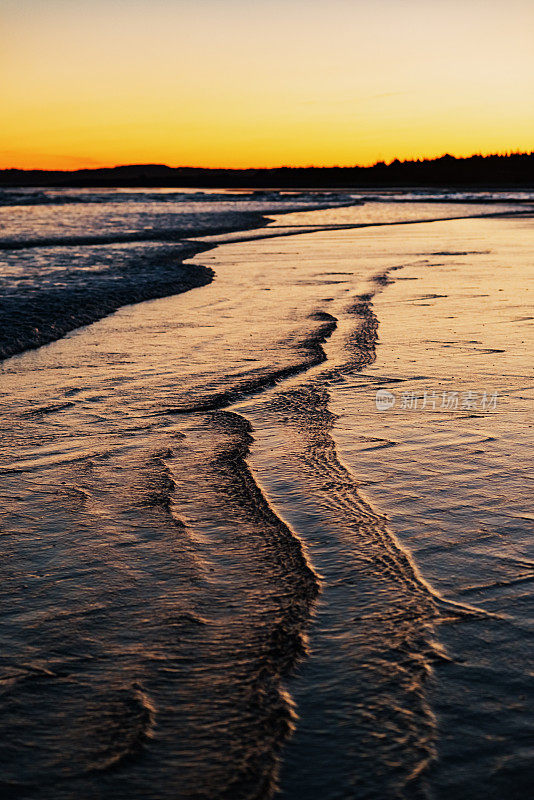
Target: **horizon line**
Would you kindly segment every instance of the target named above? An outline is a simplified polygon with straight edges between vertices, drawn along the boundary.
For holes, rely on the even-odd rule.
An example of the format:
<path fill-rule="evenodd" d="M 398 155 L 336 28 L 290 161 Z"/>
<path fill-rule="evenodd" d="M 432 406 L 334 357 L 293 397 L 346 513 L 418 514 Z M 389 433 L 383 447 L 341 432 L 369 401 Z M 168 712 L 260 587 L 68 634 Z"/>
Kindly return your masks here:
<path fill-rule="evenodd" d="M 394 158 L 389 161 L 378 160 L 370 164 L 342 164 L 324 165 L 310 164 L 305 166 L 283 163 L 272 167 L 262 166 L 232 167 L 222 166 L 193 166 L 185 164 L 174 166 L 165 163 L 145 162 L 117 163 L 110 165 L 79 167 L 69 169 L 37 167 L 33 168 L 17 167 L 0 167 L 0 172 L 16 171 L 21 172 L 47 172 L 62 173 L 91 172 L 103 170 L 116 170 L 116 169 L 157 167 L 172 170 L 192 170 L 237 172 L 256 171 L 270 171 L 286 169 L 296 170 L 349 169 L 372 169 L 378 167 L 389 167 L 395 164 L 410 164 L 431 163 L 447 158 L 459 161 L 469 160 L 475 158 L 508 158 L 525 156 L 530 157 L 534 156 L 534 151 L 509 150 L 502 152 L 477 152 L 464 156 L 456 156 L 448 152 L 432 157 L 417 157 L 404 159 Z"/>

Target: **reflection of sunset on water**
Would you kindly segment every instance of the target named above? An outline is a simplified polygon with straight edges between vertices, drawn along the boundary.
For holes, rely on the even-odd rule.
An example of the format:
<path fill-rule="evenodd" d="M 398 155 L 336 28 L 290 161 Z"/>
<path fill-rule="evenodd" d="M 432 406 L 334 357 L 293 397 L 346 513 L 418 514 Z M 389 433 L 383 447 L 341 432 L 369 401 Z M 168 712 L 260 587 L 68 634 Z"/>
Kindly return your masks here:
<path fill-rule="evenodd" d="M 532 792 L 534 618 L 532 480 L 534 189 L 534 3 L 525 0 L 2 0 L 0 198 L 0 800 L 527 800 Z"/>

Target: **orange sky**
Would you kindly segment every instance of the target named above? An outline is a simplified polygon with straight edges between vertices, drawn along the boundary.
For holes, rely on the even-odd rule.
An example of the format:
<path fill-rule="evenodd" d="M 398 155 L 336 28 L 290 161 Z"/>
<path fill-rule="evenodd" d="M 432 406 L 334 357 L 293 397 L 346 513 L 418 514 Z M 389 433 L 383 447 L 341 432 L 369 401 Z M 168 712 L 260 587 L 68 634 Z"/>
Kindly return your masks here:
<path fill-rule="evenodd" d="M 4 0 L 1 6 L 0 167 L 66 168 L 148 162 L 211 167 L 361 164 L 398 158 L 534 149 L 534 3 L 530 0 L 237 0 Z"/>

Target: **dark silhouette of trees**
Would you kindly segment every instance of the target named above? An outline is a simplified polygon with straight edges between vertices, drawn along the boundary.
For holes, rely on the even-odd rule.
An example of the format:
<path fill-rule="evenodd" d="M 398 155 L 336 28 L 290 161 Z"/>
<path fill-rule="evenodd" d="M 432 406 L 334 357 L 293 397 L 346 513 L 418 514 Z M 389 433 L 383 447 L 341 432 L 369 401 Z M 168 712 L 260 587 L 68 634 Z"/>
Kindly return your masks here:
<path fill-rule="evenodd" d="M 218 188 L 285 188 L 352 189 L 389 187 L 408 188 L 426 187 L 499 188 L 534 188 L 534 152 L 469 156 L 465 159 L 446 154 L 436 159 L 394 160 L 388 164 L 381 161 L 370 167 L 308 167 L 300 168 L 285 166 L 272 169 L 206 169 L 185 167 L 175 168 L 154 164 L 121 166 L 109 168 L 68 171 L 25 170 L 11 169 L 0 171 L 0 186 L 74 186 L 78 187 L 131 186 L 164 186 Z"/>

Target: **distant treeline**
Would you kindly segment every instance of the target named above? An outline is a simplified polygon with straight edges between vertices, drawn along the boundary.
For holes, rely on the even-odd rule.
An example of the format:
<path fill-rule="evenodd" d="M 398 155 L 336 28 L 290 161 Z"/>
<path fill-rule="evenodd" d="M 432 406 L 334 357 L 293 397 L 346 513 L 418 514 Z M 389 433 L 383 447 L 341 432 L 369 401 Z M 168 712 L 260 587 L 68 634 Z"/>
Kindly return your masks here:
<path fill-rule="evenodd" d="M 11 169 L 0 171 L 0 186 L 141 187 L 260 188 L 286 188 L 351 189 L 381 187 L 431 187 L 504 188 L 526 187 L 534 188 L 534 152 L 503 155 L 473 156 L 466 158 L 457 158 L 448 154 L 432 160 L 394 161 L 388 164 L 381 162 L 369 167 L 283 167 L 271 169 L 208 169 L 184 167 L 176 168 L 153 164 L 70 171 L 25 170 Z"/>

